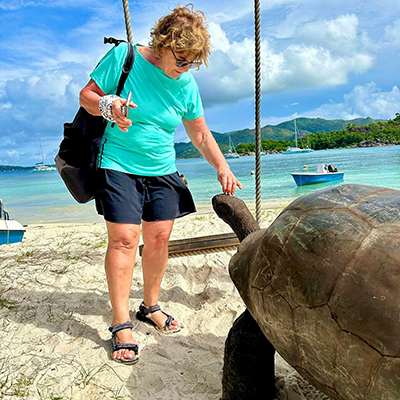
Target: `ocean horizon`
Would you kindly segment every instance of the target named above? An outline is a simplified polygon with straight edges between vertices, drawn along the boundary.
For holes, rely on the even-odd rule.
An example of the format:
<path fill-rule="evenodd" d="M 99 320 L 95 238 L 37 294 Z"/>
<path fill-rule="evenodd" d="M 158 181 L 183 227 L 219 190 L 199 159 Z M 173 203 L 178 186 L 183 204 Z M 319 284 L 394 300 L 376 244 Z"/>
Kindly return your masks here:
<path fill-rule="evenodd" d="M 299 196 L 329 186 L 350 183 L 385 187 L 400 190 L 400 146 L 383 146 L 379 147 L 348 149 L 325 150 L 291 155 L 274 154 L 261 156 L 261 197 L 264 208 L 273 208 L 288 204 Z M 96 222 L 102 222 L 102 217 L 97 214 L 93 201 L 86 204 L 78 204 L 68 192 L 57 171 L 39 172 L 22 170 L 24 171 L 0 172 L 0 196 L 3 200 L 5 210 L 9 212 L 11 218 L 25 224 Z M 214 195 L 221 193 L 221 187 L 216 177 L 216 172 L 203 158 L 177 160 L 178 173 L 183 173 L 187 179 L 196 204 L 200 208 L 207 206 L 211 207 L 211 200 Z M 255 201 L 255 176 L 250 173 L 255 170 L 255 156 L 245 156 L 237 159 L 229 159 L 228 162 L 232 170 L 243 185 L 243 190 L 237 190 L 236 195 L 252 207 Z M 320 163 L 331 164 L 345 173 L 343 181 L 297 187 L 290 173 L 303 171 L 314 172 Z M 302 167 L 308 165 L 307 171 Z"/>

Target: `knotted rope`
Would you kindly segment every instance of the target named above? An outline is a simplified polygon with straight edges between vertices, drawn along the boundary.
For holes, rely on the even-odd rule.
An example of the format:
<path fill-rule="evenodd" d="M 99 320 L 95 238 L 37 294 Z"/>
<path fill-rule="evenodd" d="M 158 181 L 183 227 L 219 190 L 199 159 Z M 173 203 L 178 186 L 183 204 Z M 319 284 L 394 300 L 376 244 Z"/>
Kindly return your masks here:
<path fill-rule="evenodd" d="M 256 167 L 255 182 L 256 194 L 255 192 L 256 200 L 256 219 L 258 223 L 260 223 L 261 215 L 261 125 L 261 53 L 261 45 L 260 22 L 260 0 L 254 0 L 255 16 L 255 139 Z"/>
<path fill-rule="evenodd" d="M 238 245 L 234 245 L 232 246 L 228 246 L 220 247 L 205 249 L 197 250 L 193 250 L 189 251 L 172 253 L 173 254 L 168 254 L 168 258 L 175 258 L 188 256 L 199 255 L 211 254 L 212 253 L 230 251 L 236 251 L 238 247 Z"/>
<path fill-rule="evenodd" d="M 255 135 L 256 157 L 256 180 L 255 184 L 256 188 L 256 219 L 258 223 L 261 218 L 261 127 L 260 129 L 261 121 L 261 55 L 260 20 L 260 0 L 255 0 L 254 4 L 255 10 Z M 205 254 L 220 251 L 233 250 L 237 249 L 237 245 L 233 245 L 231 246 L 217 247 L 205 249 L 179 252 L 169 255 L 170 258 L 174 257 L 178 257 L 186 255 L 190 255 Z M 128 41 L 133 44 L 129 7 L 128 0 L 122 0 L 123 4 L 127 37 Z"/>
<path fill-rule="evenodd" d="M 128 41 L 132 44 L 133 44 L 132 33 L 129 8 L 128 0 L 122 0 L 123 4 L 125 20 L 126 29 L 127 37 Z"/>

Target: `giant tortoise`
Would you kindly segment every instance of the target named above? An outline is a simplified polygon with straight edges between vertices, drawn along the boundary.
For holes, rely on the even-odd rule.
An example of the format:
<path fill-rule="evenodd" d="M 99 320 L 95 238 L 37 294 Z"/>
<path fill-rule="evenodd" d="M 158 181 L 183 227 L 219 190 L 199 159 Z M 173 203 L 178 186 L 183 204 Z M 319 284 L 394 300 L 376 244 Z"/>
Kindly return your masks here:
<path fill-rule="evenodd" d="M 377 187 L 348 184 L 323 189 L 296 199 L 284 210 L 268 229 L 258 230 L 245 238 L 230 263 L 229 269 L 233 281 L 251 314 L 266 337 L 280 354 L 303 376 L 332 399 L 343 400 L 400 400 L 400 191 Z M 228 212 L 226 202 L 214 200 L 214 209 L 242 237 L 248 224 L 253 225 L 249 231 L 256 230 L 252 216 L 246 215 L 247 222 Z M 252 366 L 242 365 L 246 371 Z"/>

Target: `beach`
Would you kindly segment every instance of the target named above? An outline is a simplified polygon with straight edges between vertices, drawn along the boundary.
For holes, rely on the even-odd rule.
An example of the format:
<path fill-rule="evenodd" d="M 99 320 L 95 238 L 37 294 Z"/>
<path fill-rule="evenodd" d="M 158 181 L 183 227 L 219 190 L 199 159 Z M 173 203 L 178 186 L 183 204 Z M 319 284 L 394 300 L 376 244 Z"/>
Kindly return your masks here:
<path fill-rule="evenodd" d="M 0 311 L 2 328 L 0 332 L 0 397 L 35 399 L 171 399 L 220 400 L 224 345 L 228 332 L 233 322 L 244 310 L 244 305 L 229 276 L 228 263 L 235 250 L 169 259 L 160 295 L 160 303 L 165 311 L 174 315 L 185 329 L 175 336 L 162 335 L 147 325 L 136 320 L 135 313 L 142 299 L 143 288 L 140 256 L 137 257 L 130 297 L 131 318 L 134 323 L 134 336 L 140 345 L 140 362 L 132 366 L 121 365 L 111 359 L 111 336 L 107 329 L 112 318 L 103 264 L 107 243 L 104 223 L 85 223 L 81 224 L 39 224 L 27 226 L 23 242 L 0 247 Z M 186 238 L 232 231 L 210 208 L 203 207 L 201 212 L 176 220 L 171 239 Z M 304 380 L 277 354 L 276 365 L 278 399 L 294 400 L 327 399 Z M 262 211 L 261 227 L 266 227 L 274 220 L 281 208 Z"/>

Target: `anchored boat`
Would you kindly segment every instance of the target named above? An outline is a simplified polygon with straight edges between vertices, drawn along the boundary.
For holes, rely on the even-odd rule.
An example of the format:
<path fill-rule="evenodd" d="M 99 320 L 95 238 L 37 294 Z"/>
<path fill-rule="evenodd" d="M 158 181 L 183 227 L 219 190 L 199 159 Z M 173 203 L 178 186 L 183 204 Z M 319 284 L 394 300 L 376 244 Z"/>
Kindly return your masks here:
<path fill-rule="evenodd" d="M 44 163 L 44 157 L 41 140 L 39 137 L 39 141 L 41 154 L 42 161 L 38 163 L 36 163 L 34 168 L 33 171 L 36 172 L 40 172 L 55 171 L 56 169 L 55 167 L 46 165 Z"/>
<path fill-rule="evenodd" d="M 308 153 L 314 151 L 310 146 L 309 140 L 307 137 L 307 147 L 305 148 L 299 148 L 298 145 L 298 132 L 297 128 L 296 119 L 294 119 L 294 123 L 295 141 L 295 146 L 292 146 L 288 147 L 286 151 L 281 154 L 285 154 L 283 155 L 291 154 Z"/>
<path fill-rule="evenodd" d="M 318 164 L 317 168 L 317 172 L 311 172 L 293 173 L 291 174 L 296 182 L 297 186 L 301 186 L 311 184 L 327 182 L 331 181 L 340 180 L 344 178 L 344 172 L 339 172 L 334 166 L 330 165 L 326 169 L 325 164 Z"/>
<path fill-rule="evenodd" d="M 3 203 L 2 199 L 0 199 L 0 245 L 21 242 L 25 233 L 25 229 L 22 224 L 16 221 L 9 218 L 9 214 L 4 210 Z"/>
<path fill-rule="evenodd" d="M 236 153 L 236 150 L 232 144 L 231 137 L 229 134 L 229 149 L 224 155 L 225 158 L 228 159 L 237 158 L 241 157 Z"/>

